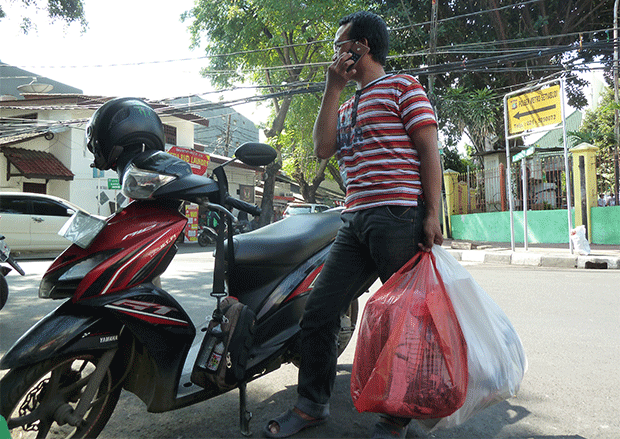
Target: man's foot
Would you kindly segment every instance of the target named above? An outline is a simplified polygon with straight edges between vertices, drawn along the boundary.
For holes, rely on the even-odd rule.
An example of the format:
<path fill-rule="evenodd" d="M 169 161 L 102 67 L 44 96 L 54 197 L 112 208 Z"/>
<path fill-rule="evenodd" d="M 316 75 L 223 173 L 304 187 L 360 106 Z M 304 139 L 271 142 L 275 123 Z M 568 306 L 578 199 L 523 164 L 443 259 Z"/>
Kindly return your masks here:
<path fill-rule="evenodd" d="M 304 413 L 296 408 L 294 408 L 287 411 L 276 418 L 268 422 L 264 429 L 264 433 L 267 437 L 274 438 L 283 438 L 288 437 L 304 429 L 322 424 L 326 422 L 327 418 L 314 418 Z"/>

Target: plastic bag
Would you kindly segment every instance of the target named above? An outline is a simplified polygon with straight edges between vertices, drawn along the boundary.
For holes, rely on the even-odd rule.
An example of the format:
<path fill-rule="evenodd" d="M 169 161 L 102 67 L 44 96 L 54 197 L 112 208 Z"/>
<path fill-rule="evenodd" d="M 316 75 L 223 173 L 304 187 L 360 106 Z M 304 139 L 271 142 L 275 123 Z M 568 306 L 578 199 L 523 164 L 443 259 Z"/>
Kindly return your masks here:
<path fill-rule="evenodd" d="M 575 251 L 580 255 L 588 255 L 592 252 L 588 241 L 586 237 L 586 229 L 584 225 L 580 225 L 570 231 L 570 238 L 573 244 Z"/>
<path fill-rule="evenodd" d="M 433 429 L 451 428 L 460 425 L 475 414 L 488 407 L 516 395 L 527 368 L 527 360 L 520 338 L 506 315 L 501 309 L 452 255 L 436 244 L 431 251 L 435 256 L 436 266 L 443 280 L 446 291 L 451 301 L 467 343 L 469 382 L 466 399 L 462 407 L 449 416 L 441 419 L 436 423 L 420 422 L 423 427 Z"/>
<path fill-rule="evenodd" d="M 421 419 L 441 417 L 451 414 L 463 404 L 467 390 L 467 347 L 454 311 L 433 262 L 434 257 L 428 252 L 420 252 L 387 281 L 369 300 L 365 308 L 360 326 L 351 378 L 351 393 L 355 407 L 361 412 L 365 411 L 390 414 L 396 416 Z"/>

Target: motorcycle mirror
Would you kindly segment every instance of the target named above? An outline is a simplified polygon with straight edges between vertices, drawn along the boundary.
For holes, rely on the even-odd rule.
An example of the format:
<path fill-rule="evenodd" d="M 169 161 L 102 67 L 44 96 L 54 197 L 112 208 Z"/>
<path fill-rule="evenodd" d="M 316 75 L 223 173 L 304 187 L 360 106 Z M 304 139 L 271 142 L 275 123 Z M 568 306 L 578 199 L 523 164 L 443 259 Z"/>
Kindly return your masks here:
<path fill-rule="evenodd" d="M 250 166 L 264 166 L 269 164 L 274 161 L 277 156 L 276 150 L 267 144 L 259 143 L 249 142 L 243 144 L 235 150 L 234 157 Z"/>

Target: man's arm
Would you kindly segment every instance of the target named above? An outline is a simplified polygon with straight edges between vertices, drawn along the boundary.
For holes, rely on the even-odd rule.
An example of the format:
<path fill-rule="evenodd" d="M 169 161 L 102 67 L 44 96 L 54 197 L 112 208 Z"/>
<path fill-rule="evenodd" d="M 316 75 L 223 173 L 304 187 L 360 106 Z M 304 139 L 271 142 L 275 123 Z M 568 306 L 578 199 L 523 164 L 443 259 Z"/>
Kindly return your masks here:
<path fill-rule="evenodd" d="M 337 152 L 337 127 L 339 103 L 340 97 L 349 80 L 356 70 L 347 73 L 346 69 L 348 66 L 347 62 L 351 58 L 351 53 L 346 53 L 333 57 L 333 62 L 329 67 L 326 76 L 326 82 L 325 89 L 321 105 L 313 130 L 314 152 L 319 159 L 328 159 Z"/>
<path fill-rule="evenodd" d="M 327 159 L 334 155 L 337 149 L 337 127 L 339 100 L 341 92 L 330 92 L 328 86 L 326 86 L 320 109 L 315 122 L 313 132 L 314 152 L 319 159 Z"/>
<path fill-rule="evenodd" d="M 440 159 L 437 142 L 437 129 L 435 125 L 426 125 L 414 131 L 412 135 L 412 139 L 417 150 L 420 161 L 420 176 L 423 189 L 426 212 L 424 220 L 424 242 L 419 244 L 423 251 L 430 251 L 434 244 L 443 244 L 443 236 L 440 224 L 439 217 L 441 205 L 441 180 L 442 176 Z"/>

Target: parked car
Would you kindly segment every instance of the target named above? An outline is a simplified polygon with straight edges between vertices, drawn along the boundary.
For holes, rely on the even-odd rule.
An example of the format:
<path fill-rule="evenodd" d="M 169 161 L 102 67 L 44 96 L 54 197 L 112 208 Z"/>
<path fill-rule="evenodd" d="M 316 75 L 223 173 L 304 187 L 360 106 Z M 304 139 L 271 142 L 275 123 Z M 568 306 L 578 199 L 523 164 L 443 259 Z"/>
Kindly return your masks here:
<path fill-rule="evenodd" d="M 71 243 L 58 234 L 59 230 L 77 210 L 85 211 L 72 203 L 61 198 L 49 195 L 32 193 L 12 192 L 0 192 L 0 234 L 4 235 L 7 244 L 13 252 L 28 251 L 50 251 L 63 250 Z"/>
<path fill-rule="evenodd" d="M 291 215 L 302 214 L 320 213 L 326 210 L 330 209 L 330 207 L 326 205 L 321 204 L 309 203 L 293 203 L 288 205 L 283 214 L 284 218 L 291 216 Z"/>

